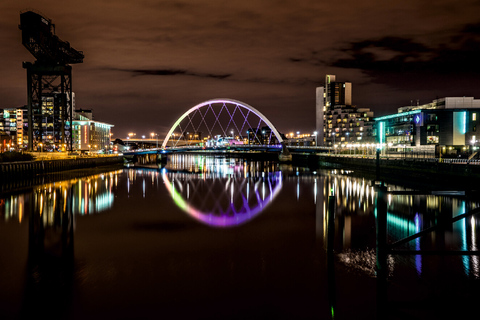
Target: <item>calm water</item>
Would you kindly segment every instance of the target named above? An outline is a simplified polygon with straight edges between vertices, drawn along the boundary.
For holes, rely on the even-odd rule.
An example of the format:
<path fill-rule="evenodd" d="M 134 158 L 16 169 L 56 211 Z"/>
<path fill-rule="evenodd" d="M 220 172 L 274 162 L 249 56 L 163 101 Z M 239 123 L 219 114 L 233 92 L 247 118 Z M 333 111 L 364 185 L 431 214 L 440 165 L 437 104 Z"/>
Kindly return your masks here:
<path fill-rule="evenodd" d="M 170 160 L 166 168 L 130 168 L 38 186 L 28 191 L 0 195 L 0 319 L 47 317 L 65 319 L 265 319 L 269 318 L 338 319 L 431 319 L 448 316 L 460 316 L 476 309 L 475 305 L 480 297 L 480 261 L 475 252 L 480 244 L 477 234 L 480 216 L 473 214 L 452 224 L 449 219 L 479 207 L 479 199 L 457 196 L 408 194 L 403 186 L 388 186 L 389 190 L 401 191 L 406 194 L 389 194 L 387 200 L 387 239 L 390 244 L 436 225 L 443 226 L 406 243 L 393 247 L 396 251 L 385 259 L 386 276 L 377 276 L 376 234 L 377 192 L 370 182 L 353 172 L 316 170 L 280 165 L 274 162 L 260 162 L 212 157 L 178 156 Z M 332 195 L 335 202 L 335 224 L 328 224 L 328 200 Z M 329 227 L 334 226 L 333 255 L 326 251 Z M 411 254 L 421 249 L 425 254 Z"/>

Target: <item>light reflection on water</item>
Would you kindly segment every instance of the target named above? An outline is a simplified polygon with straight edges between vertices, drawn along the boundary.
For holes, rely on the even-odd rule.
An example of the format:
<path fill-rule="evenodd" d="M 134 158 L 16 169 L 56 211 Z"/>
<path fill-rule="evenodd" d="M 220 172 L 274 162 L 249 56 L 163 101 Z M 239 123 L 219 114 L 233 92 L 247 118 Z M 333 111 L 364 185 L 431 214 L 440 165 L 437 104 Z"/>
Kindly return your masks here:
<path fill-rule="evenodd" d="M 71 203 L 72 215 L 84 215 L 99 214 L 112 208 L 119 179 L 125 174 L 128 195 L 133 184 L 141 183 L 144 197 L 147 183 L 155 185 L 162 181 L 177 206 L 199 222 L 216 227 L 232 227 L 248 222 L 274 202 L 282 189 L 288 188 L 293 191 L 298 202 L 303 203 L 306 194 L 310 194 L 315 208 L 317 237 L 326 237 L 326 203 L 328 196 L 335 195 L 336 209 L 335 249 L 342 261 L 353 268 L 359 268 L 370 274 L 375 274 L 374 251 L 375 245 L 374 228 L 376 191 L 370 181 L 352 176 L 348 171 L 325 171 L 311 172 L 302 168 L 282 167 L 274 162 L 262 162 L 216 157 L 181 155 L 172 158 L 164 170 L 128 169 L 82 178 L 52 183 L 33 188 L 34 212 L 38 212 L 46 225 L 53 223 L 57 210 L 65 211 L 67 203 Z M 392 243 L 478 207 L 478 202 L 469 201 L 463 197 L 405 194 L 389 194 L 387 222 L 388 242 Z M 443 232 L 433 232 L 409 242 L 400 249 L 419 250 L 452 250 L 475 251 L 478 247 L 478 218 L 474 215 L 454 223 Z M 25 216 L 25 205 L 27 198 L 25 194 L 15 194 L 0 199 L 0 215 L 4 221 L 16 220 L 21 224 Z M 476 278 L 480 276 L 478 255 L 465 255 L 461 257 L 465 274 Z M 412 260 L 418 275 L 422 274 L 422 255 L 413 255 Z M 393 191 L 399 186 L 388 186 Z M 393 254 L 389 259 L 396 259 Z"/>
<path fill-rule="evenodd" d="M 188 214 L 204 224 L 215 227 L 234 227 L 247 222 L 262 212 L 276 197 L 282 188 L 282 171 L 275 171 L 274 163 L 253 163 L 225 158 L 201 157 L 189 155 L 173 156 L 162 171 L 162 178 L 176 205 Z M 182 172 L 167 172 L 167 170 L 178 170 Z"/>
<path fill-rule="evenodd" d="M 66 210 L 67 198 L 73 188 L 72 209 L 74 215 L 86 215 L 97 214 L 110 209 L 113 205 L 115 189 L 121 176 L 126 174 L 128 194 L 133 183 L 142 183 L 143 197 L 148 179 L 153 186 L 161 178 L 176 205 L 200 222 L 215 226 L 233 226 L 244 223 L 257 215 L 276 199 L 285 184 L 293 185 L 297 201 L 305 198 L 305 193 L 310 193 L 316 208 L 318 230 L 318 235 L 326 235 L 325 207 L 328 195 L 336 195 L 336 250 L 351 255 L 358 249 L 362 255 L 374 248 L 374 241 L 364 233 L 372 233 L 376 192 L 370 182 L 364 179 L 354 177 L 343 171 L 327 171 L 311 172 L 287 166 L 282 169 L 275 162 L 252 162 L 235 159 L 182 155 L 175 158 L 162 170 L 127 169 L 89 177 L 52 183 L 33 188 L 35 211 L 44 217 L 45 224 L 52 220 L 56 210 Z M 478 207 L 478 202 L 468 201 L 463 197 L 427 195 L 388 194 L 388 241 L 394 242 Z M 409 242 L 404 248 L 413 250 L 430 249 L 454 249 L 475 251 L 478 247 L 478 219 L 475 215 L 454 223 L 445 229 L 445 234 L 433 233 Z M 0 215 L 4 221 L 16 220 L 21 224 L 25 215 L 26 194 L 15 194 L 0 199 Z M 465 271 L 479 277 L 479 262 L 476 256 L 463 256 Z M 421 274 L 421 255 L 415 257 L 417 271 Z M 62 198 L 63 208 L 57 208 L 59 204 L 58 197 Z"/>
<path fill-rule="evenodd" d="M 118 171 L 81 178 L 50 183 L 31 188 L 34 196 L 34 211 L 45 217 L 46 221 L 53 217 L 54 214 L 57 210 L 66 211 L 67 198 L 72 199 L 71 209 L 74 215 L 88 215 L 100 213 L 111 208 L 114 196 L 113 189 L 118 181 L 118 176 L 124 171 L 120 170 Z M 21 223 L 24 217 L 25 205 L 27 201 L 27 193 L 20 193 L 11 195 L 4 197 L 0 197 L 0 215 L 6 221 L 13 219 Z M 59 202 L 63 203 L 63 208 L 58 208 Z M 69 193 L 74 189 L 74 194 Z"/>
<path fill-rule="evenodd" d="M 0 226 L 13 223 L 20 224 L 28 223 L 29 216 L 38 217 L 43 226 L 40 230 L 54 229 L 61 236 L 65 220 L 71 221 L 70 213 L 74 218 L 90 219 L 92 215 L 116 215 L 115 202 L 122 196 L 135 203 L 146 201 L 152 206 L 156 198 L 161 196 L 171 202 L 159 205 L 158 215 L 162 214 L 161 208 L 177 208 L 178 212 L 200 226 L 217 230 L 228 226 L 230 232 L 256 224 L 264 214 L 271 218 L 286 208 L 293 208 L 288 214 L 292 222 L 307 218 L 314 238 L 324 247 L 327 237 L 327 203 L 329 196 L 335 196 L 335 226 L 334 249 L 338 261 L 348 269 L 373 278 L 376 274 L 376 238 L 375 221 L 377 193 L 370 180 L 355 176 L 349 171 L 317 171 L 270 162 L 188 155 L 173 157 L 164 169 L 153 167 L 149 169 L 133 168 L 38 186 L 29 192 L 0 196 Z M 426 234 L 394 249 L 398 250 L 455 251 L 476 251 L 479 246 L 477 214 L 450 224 L 449 219 L 479 207 L 479 202 L 463 196 L 406 194 L 388 194 L 387 219 L 387 243 L 393 243 L 439 224 L 446 227 Z M 428 278 L 439 269 L 449 275 L 456 272 L 465 278 L 476 279 L 480 277 L 479 255 L 452 255 L 447 258 L 436 255 L 423 255 L 419 254 L 399 255 L 394 253 L 387 256 L 388 277 L 408 278 L 412 273 L 418 278 Z M 392 186 L 388 190 L 404 190 L 401 186 Z"/>

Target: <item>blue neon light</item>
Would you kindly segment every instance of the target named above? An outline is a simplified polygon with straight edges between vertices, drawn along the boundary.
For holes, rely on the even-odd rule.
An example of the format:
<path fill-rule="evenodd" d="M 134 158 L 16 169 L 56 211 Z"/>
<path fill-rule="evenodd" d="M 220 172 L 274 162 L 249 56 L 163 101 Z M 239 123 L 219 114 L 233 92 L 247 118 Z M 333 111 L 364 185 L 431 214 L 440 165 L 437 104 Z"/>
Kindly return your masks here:
<path fill-rule="evenodd" d="M 416 114 L 421 112 L 423 110 L 413 110 L 411 111 L 394 114 L 384 116 L 375 118 L 374 120 L 377 121 L 381 121 L 395 118 L 408 116 L 411 115 Z"/>
<path fill-rule="evenodd" d="M 383 122 L 379 122 L 379 143 L 382 144 L 385 142 L 385 123 Z"/>

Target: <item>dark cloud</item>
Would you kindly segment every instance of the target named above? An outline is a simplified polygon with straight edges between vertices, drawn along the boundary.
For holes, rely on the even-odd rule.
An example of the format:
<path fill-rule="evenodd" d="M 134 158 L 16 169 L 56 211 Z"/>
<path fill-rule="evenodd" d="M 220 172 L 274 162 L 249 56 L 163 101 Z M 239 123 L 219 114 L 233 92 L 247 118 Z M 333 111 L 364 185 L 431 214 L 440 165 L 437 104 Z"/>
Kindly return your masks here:
<path fill-rule="evenodd" d="M 369 39 L 351 43 L 348 47 L 341 49 L 349 58 L 342 58 L 332 62 L 335 67 L 350 69 L 358 69 L 372 77 L 373 81 L 400 88 L 412 89 L 421 86 L 439 86 L 441 90 L 445 89 L 449 80 L 454 81 L 461 77 L 461 81 L 472 81 L 479 83 L 478 74 L 480 70 L 478 59 L 480 52 L 480 39 L 479 34 L 480 24 L 469 24 L 450 38 L 448 42 L 438 44 L 434 47 L 417 42 L 411 38 L 404 38 L 389 36 L 376 39 Z"/>
<path fill-rule="evenodd" d="M 480 21 L 479 23 L 473 24 L 467 24 L 463 30 L 461 30 L 465 33 L 473 34 L 476 35 L 480 35 Z"/>
<path fill-rule="evenodd" d="M 131 72 L 136 75 L 146 75 L 163 76 L 167 76 L 184 75 L 197 77 L 208 78 L 221 79 L 225 79 L 231 77 L 231 74 L 206 74 L 191 72 L 185 70 L 171 69 L 165 69 L 147 70 L 135 69 L 133 70 L 120 70 L 122 71 Z"/>
<path fill-rule="evenodd" d="M 353 43 L 350 50 L 357 52 L 370 47 L 384 48 L 385 49 L 394 51 L 402 54 L 409 55 L 416 55 L 422 52 L 430 51 L 423 44 L 413 42 L 412 39 L 408 39 L 399 37 L 392 36 L 388 36 L 377 40 L 366 40 L 358 42 Z"/>

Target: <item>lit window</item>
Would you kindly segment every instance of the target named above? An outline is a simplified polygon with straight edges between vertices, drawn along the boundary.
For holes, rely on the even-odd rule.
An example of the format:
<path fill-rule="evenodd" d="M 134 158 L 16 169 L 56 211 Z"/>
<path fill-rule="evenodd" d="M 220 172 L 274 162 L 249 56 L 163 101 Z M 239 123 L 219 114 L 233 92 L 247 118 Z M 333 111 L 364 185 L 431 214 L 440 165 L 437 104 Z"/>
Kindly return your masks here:
<path fill-rule="evenodd" d="M 475 121 L 476 121 L 476 113 L 473 113 L 472 116 L 472 120 Z"/>

